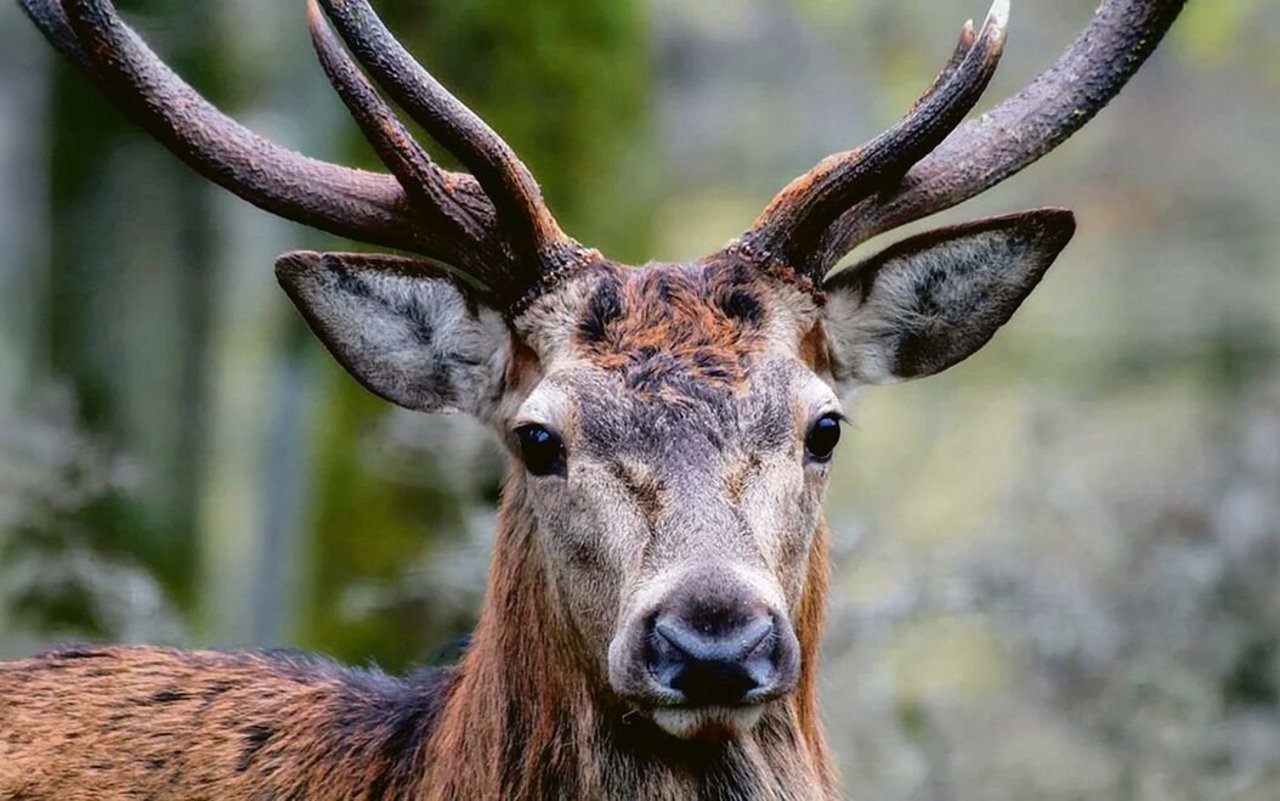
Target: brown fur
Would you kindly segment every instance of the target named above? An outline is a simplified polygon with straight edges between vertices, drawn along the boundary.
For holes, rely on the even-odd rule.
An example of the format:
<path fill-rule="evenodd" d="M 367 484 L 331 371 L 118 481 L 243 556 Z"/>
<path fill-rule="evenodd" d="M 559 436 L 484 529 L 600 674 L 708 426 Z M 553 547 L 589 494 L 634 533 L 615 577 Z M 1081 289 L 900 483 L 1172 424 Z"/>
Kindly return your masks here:
<path fill-rule="evenodd" d="M 300 655 L 187 651 L 151 648 L 69 648 L 0 669 L 0 799 L 83 801 L 131 798 L 178 799 L 368 799 L 413 797 L 423 778 L 413 745 L 427 729 L 440 679 L 409 684 L 375 673 L 352 671 Z"/>
<path fill-rule="evenodd" d="M 759 726 L 737 742 L 676 742 L 613 701 L 597 670 L 577 656 L 582 650 L 563 619 L 519 472 L 508 483 L 487 599 L 471 648 L 454 671 L 435 671 L 403 681 L 286 652 L 225 653 L 144 647 L 67 649 L 0 668 L 0 798 L 72 801 L 125 798 L 174 799 L 544 799 L 802 799 L 834 797 L 834 779 L 817 716 L 815 668 L 827 587 L 825 526 L 811 552 L 807 582 L 796 626 L 805 659 L 798 692 L 774 703 Z"/>
<path fill-rule="evenodd" d="M 796 704 L 799 727 L 804 734 L 809 755 L 816 773 L 818 784 L 828 797 L 835 797 L 837 774 L 826 741 L 818 709 L 817 665 L 819 656 L 821 635 L 825 628 L 827 599 L 830 585 L 830 531 L 824 520 L 819 526 L 810 554 L 805 588 L 795 624 L 797 635 L 801 645 L 802 670 L 801 679 L 796 692 Z"/>
<path fill-rule="evenodd" d="M 801 341 L 798 354 L 801 361 L 817 374 L 822 375 L 830 374 L 832 365 L 829 342 L 825 327 L 819 319 Z"/>
<path fill-rule="evenodd" d="M 614 269 L 600 280 L 579 324 L 578 346 L 597 367 L 621 374 L 628 388 L 639 392 L 669 392 L 680 378 L 704 385 L 741 386 L 749 359 L 760 350 L 768 314 L 763 298 L 770 291 L 769 280 L 757 270 L 731 265 L 707 269 L 699 265 L 652 265 L 645 270 Z"/>

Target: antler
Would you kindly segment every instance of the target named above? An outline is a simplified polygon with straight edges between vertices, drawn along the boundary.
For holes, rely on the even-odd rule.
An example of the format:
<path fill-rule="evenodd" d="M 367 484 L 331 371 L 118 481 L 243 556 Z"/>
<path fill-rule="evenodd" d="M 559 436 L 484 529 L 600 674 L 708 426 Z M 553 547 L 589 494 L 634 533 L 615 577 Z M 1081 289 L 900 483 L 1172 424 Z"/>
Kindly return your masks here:
<path fill-rule="evenodd" d="M 466 196 L 456 192 L 462 181 L 466 181 L 470 192 L 478 191 L 474 179 L 444 171 L 432 162 L 428 154 L 413 138 L 347 55 L 323 19 L 314 0 L 308 0 L 308 28 L 321 65 L 333 86 L 379 157 L 407 194 L 410 203 L 424 209 L 427 214 L 437 217 L 440 224 L 452 227 L 451 233 L 478 243 L 487 241 L 488 231 L 484 225 L 477 225 L 477 216 L 487 217 L 486 223 L 492 226 L 492 207 L 477 209 L 467 207 Z"/>
<path fill-rule="evenodd" d="M 246 200 L 274 214 L 351 239 L 411 251 L 464 272 L 485 283 L 497 302 L 510 306 L 536 291 L 588 253 L 560 231 L 528 172 L 500 137 L 417 65 L 381 25 L 365 3 L 325 3 L 349 45 L 416 118 L 478 176 L 448 172 L 431 161 L 352 62 L 309 0 L 309 27 L 324 70 L 392 176 L 357 170 L 303 156 L 260 137 L 220 112 L 168 68 L 118 16 L 108 0 L 18 0 L 25 11 L 55 47 L 160 142 L 198 172 Z"/>
<path fill-rule="evenodd" d="M 898 182 L 911 166 L 932 151 L 959 124 L 980 98 L 996 68 L 1004 46 L 1009 0 L 996 0 L 979 35 L 973 33 L 972 22 L 966 23 L 956 53 L 904 120 L 859 148 L 828 157 L 810 171 L 792 181 L 770 203 L 743 240 L 749 249 L 781 260 L 802 270 L 824 232 L 844 211 L 879 188 Z"/>
<path fill-rule="evenodd" d="M 877 234 L 956 205 L 1001 182 L 1055 148 L 1098 113 L 1118 93 L 1156 47 L 1183 7 L 1185 0 L 1107 0 L 1084 31 L 1055 64 L 993 110 L 956 128 L 977 100 L 995 68 L 1003 44 L 1008 13 L 1008 0 L 995 0 L 980 36 L 974 38 L 968 25 L 951 60 L 904 121 L 861 148 L 830 158 L 783 190 L 737 244 L 761 260 L 779 260 L 818 282 L 847 251 Z"/>
<path fill-rule="evenodd" d="M 488 125 L 442 86 L 393 37 L 366 0 L 320 0 L 326 12 L 353 53 L 378 82 L 409 115 L 471 171 L 497 207 L 499 218 L 510 223 L 517 248 L 530 254 L 550 254 L 564 247 L 568 240 L 544 204 L 536 182 L 512 150 Z"/>

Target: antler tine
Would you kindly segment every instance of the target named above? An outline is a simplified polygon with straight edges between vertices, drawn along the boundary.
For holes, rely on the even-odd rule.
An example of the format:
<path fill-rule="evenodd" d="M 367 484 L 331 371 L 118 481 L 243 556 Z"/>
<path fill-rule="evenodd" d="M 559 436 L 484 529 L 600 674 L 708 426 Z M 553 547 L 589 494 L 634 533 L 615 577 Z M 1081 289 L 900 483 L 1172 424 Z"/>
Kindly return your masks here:
<path fill-rule="evenodd" d="M 476 231 L 441 230 L 422 224 L 415 209 L 409 209 L 404 191 L 387 175 L 357 170 L 306 157 L 259 136 L 222 114 L 168 68 L 116 14 L 111 3 L 104 0 L 62 0 L 62 9 L 45 0 L 19 0 L 32 18 L 53 43 L 155 138 L 198 172 L 253 204 L 286 218 L 351 239 L 408 250 L 462 269 L 476 269 L 493 263 Z M 456 176 L 458 201 L 469 208 L 477 219 L 492 226 L 492 205 L 469 176 Z"/>
<path fill-rule="evenodd" d="M 436 222 L 447 227 L 451 235 L 460 234 L 472 242 L 484 245 L 468 255 L 478 266 L 501 261 L 504 257 L 493 238 L 493 207 L 487 203 L 468 203 L 479 190 L 471 176 L 447 172 L 433 162 L 350 58 L 324 18 L 315 0 L 307 0 L 307 22 L 312 41 L 320 62 L 331 83 L 381 160 L 396 178 L 416 209 L 434 218 Z M 462 184 L 473 185 L 472 193 L 460 193 L 455 190 Z"/>
<path fill-rule="evenodd" d="M 409 115 L 471 171 L 497 208 L 499 223 L 507 232 L 512 246 L 520 256 L 530 257 L 545 271 L 561 268 L 581 249 L 564 234 L 545 205 L 535 180 L 505 141 L 465 105 L 438 83 L 406 50 L 379 19 L 366 0 L 321 0 L 321 5 L 355 56 L 374 78 Z"/>
<path fill-rule="evenodd" d="M 777 259 L 815 278 L 822 277 L 814 268 L 817 246 L 826 230 L 851 205 L 898 182 L 910 167 L 934 149 L 963 119 L 979 99 L 995 71 L 1003 50 L 1007 27 L 1008 0 L 995 0 L 979 34 L 971 36 L 972 23 L 966 23 L 956 52 L 904 120 L 861 147 L 829 157 L 812 170 L 793 181 L 776 196 L 743 239 L 743 245 L 758 258 Z"/>
<path fill-rule="evenodd" d="M 345 237 L 409 250 L 452 263 L 463 249 L 456 238 L 442 236 L 415 223 L 408 211 L 403 190 L 388 176 L 355 170 L 303 156 L 260 137 L 222 114 L 168 68 L 117 15 L 107 0 L 63 0 L 59 10 L 55 0 L 21 0 L 24 10 L 51 41 L 155 138 L 198 172 L 246 200 L 274 214 Z"/>
<path fill-rule="evenodd" d="M 827 233 L 819 250 L 821 271 L 825 272 L 853 247 L 882 232 L 952 207 L 1007 179 L 1061 144 L 1107 105 L 1150 56 L 1181 11 L 1186 0 L 1107 0 L 1096 12 L 1089 25 L 1058 60 L 1023 89 L 991 111 L 955 130 L 939 147 L 912 168 L 895 191 L 887 196 L 869 197 L 843 214 Z"/>
<path fill-rule="evenodd" d="M 92 62 L 84 51 L 71 27 L 63 10 L 56 0 L 17 0 L 23 11 L 61 55 L 80 69 L 98 86 L 104 86 L 95 71 Z"/>
<path fill-rule="evenodd" d="M 909 110 L 909 114 L 915 113 L 921 104 L 930 97 L 954 75 L 975 44 L 977 35 L 972 20 L 968 20 L 963 26 L 956 46 L 950 58 L 944 65 L 934 80 L 919 97 Z"/>

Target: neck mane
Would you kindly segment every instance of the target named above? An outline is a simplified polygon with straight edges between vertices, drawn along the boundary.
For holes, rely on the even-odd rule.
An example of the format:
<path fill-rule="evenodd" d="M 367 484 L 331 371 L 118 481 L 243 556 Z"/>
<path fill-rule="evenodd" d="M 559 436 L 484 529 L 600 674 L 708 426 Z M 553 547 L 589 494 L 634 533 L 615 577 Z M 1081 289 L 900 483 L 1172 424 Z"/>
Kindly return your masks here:
<path fill-rule="evenodd" d="M 802 652 L 802 675 L 796 692 L 773 704 L 749 736 L 729 742 L 688 742 L 676 740 L 618 701 L 588 662 L 574 632 L 560 612 L 525 492 L 523 476 L 509 478 L 504 496 L 488 593 L 470 649 L 460 664 L 426 750 L 425 799 L 508 798 L 695 799 L 833 799 L 834 776 L 817 715 L 815 671 L 827 589 L 827 529 L 822 524 L 811 554 L 806 588 L 794 621 Z"/>

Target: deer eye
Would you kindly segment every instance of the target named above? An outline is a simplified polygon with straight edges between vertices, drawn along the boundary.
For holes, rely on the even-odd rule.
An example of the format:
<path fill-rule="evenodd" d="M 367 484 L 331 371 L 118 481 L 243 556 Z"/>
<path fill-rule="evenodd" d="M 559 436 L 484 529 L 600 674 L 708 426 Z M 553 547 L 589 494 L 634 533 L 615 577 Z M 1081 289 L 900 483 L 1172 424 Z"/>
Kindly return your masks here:
<path fill-rule="evenodd" d="M 840 438 L 841 433 L 840 418 L 837 414 L 829 413 L 817 419 L 812 425 L 806 436 L 805 445 L 807 455 L 816 462 L 825 462 L 829 460 Z"/>
<path fill-rule="evenodd" d="M 527 469 L 535 476 L 545 476 L 553 474 L 565 475 L 565 451 L 563 443 L 559 436 L 541 425 L 527 424 L 515 429 L 522 459 Z"/>

